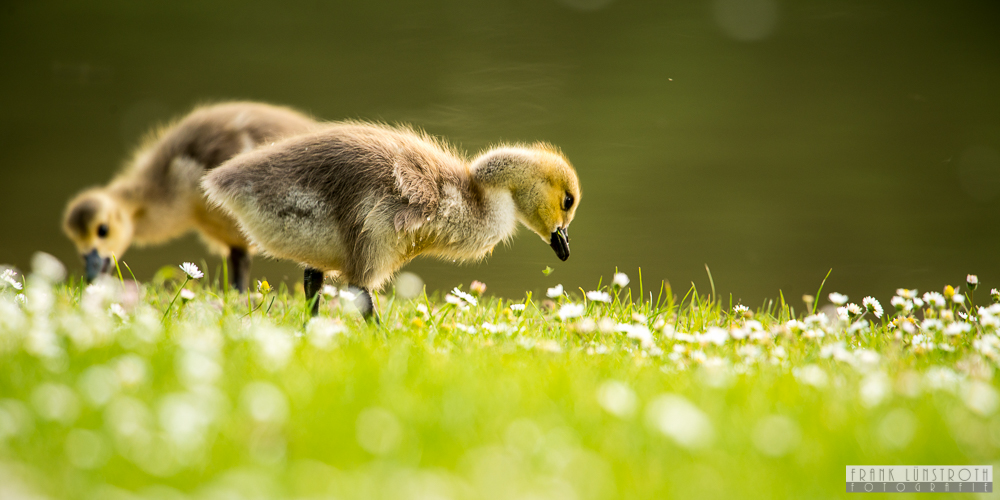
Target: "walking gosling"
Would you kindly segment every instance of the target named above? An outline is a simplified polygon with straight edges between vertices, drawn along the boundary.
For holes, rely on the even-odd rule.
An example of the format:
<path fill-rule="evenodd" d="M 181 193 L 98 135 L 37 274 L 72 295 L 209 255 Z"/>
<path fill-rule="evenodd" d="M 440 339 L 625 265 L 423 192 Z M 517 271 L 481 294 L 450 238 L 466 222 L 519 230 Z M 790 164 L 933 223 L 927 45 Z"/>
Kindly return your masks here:
<path fill-rule="evenodd" d="M 126 168 L 106 186 L 88 189 L 71 200 L 65 211 L 63 229 L 83 256 L 88 282 L 108 269 L 111 254 L 119 259 L 133 242 L 142 245 L 163 243 L 196 228 L 212 251 L 228 257 L 231 284 L 242 292 L 248 288 L 250 257 L 253 250 L 230 216 L 206 202 L 199 182 L 204 173 L 239 153 L 251 150 L 260 144 L 313 129 L 318 123 L 296 111 L 287 108 L 248 102 L 231 102 L 197 108 L 181 120 L 152 134 L 136 152 Z"/>
<path fill-rule="evenodd" d="M 369 291 L 379 288 L 404 264 L 421 253 L 453 260 L 477 260 L 489 254 L 498 243 L 512 237 L 520 221 L 550 244 L 562 261 L 570 257 L 567 230 L 582 196 L 576 172 L 559 150 L 545 143 L 526 146 L 500 145 L 481 154 L 470 162 L 448 145 L 414 130 L 364 123 L 345 122 L 327 125 L 323 129 L 238 155 L 204 177 L 203 184 L 208 199 L 231 211 L 250 240 L 266 254 L 305 265 L 304 288 L 314 316 L 318 311 L 318 294 L 326 271 L 339 271 L 351 288 L 359 289 L 355 303 L 367 318 L 375 311 Z"/>

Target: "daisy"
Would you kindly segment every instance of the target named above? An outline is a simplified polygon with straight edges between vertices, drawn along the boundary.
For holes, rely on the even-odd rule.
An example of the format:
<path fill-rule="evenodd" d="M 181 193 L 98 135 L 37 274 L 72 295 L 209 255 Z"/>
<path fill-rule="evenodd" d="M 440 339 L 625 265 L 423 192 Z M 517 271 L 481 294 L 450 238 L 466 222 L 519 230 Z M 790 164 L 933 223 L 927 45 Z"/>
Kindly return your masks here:
<path fill-rule="evenodd" d="M 613 285 L 617 287 L 622 288 L 628 285 L 630 281 L 629 277 L 624 273 L 616 273 L 613 278 Z"/>
<path fill-rule="evenodd" d="M 867 310 L 873 313 L 877 318 L 881 318 L 883 314 L 883 309 L 879 302 L 874 298 L 870 296 L 866 296 L 863 300 L 863 304 Z"/>
<path fill-rule="evenodd" d="M 834 305 L 842 306 L 848 302 L 848 296 L 835 292 L 829 294 L 829 299 Z"/>
<path fill-rule="evenodd" d="M 590 291 L 586 293 L 587 298 L 592 301 L 610 303 L 611 301 L 611 296 L 607 292 L 599 291 Z"/>
<path fill-rule="evenodd" d="M 469 304 L 473 306 L 477 306 L 478 302 L 476 298 L 472 295 L 462 291 L 457 287 L 452 290 L 451 294 L 455 296 L 459 297 L 466 301 Z"/>
<path fill-rule="evenodd" d="M 936 292 L 928 292 L 923 295 L 923 301 L 929 305 L 933 307 L 940 308 L 944 307 L 946 303 L 945 297 L 940 293 Z"/>
<path fill-rule="evenodd" d="M 15 276 L 16 274 L 14 270 L 9 268 L 4 270 L 2 274 L 0 274 L 0 280 L 2 280 L 17 290 L 21 290 L 23 286 L 21 282 L 16 281 Z"/>
<path fill-rule="evenodd" d="M 583 304 L 566 303 L 562 306 L 557 313 L 560 319 L 564 320 L 581 316 L 584 312 L 584 308 Z"/>
<path fill-rule="evenodd" d="M 555 298 L 561 296 L 564 291 L 563 285 L 559 284 L 554 287 L 548 288 L 546 293 L 547 297 L 551 298 Z"/>
<path fill-rule="evenodd" d="M 186 262 L 179 266 L 181 270 L 185 272 L 187 276 L 191 279 L 199 279 L 204 276 L 203 272 L 194 264 L 190 262 Z"/>

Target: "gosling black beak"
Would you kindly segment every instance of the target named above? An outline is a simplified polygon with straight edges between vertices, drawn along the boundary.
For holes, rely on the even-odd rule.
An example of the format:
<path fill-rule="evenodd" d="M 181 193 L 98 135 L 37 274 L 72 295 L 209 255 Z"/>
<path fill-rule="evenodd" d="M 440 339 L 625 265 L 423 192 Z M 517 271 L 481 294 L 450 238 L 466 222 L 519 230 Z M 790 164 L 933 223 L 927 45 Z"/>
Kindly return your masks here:
<path fill-rule="evenodd" d="M 557 230 L 551 233 L 551 238 L 550 245 L 562 261 L 566 261 L 570 255 L 570 250 L 568 242 L 568 234 L 566 228 L 558 228 Z"/>
<path fill-rule="evenodd" d="M 110 262 L 110 258 L 102 258 L 95 248 L 90 252 L 83 255 L 85 267 L 85 275 L 88 282 L 92 282 L 99 274 L 106 272 Z"/>

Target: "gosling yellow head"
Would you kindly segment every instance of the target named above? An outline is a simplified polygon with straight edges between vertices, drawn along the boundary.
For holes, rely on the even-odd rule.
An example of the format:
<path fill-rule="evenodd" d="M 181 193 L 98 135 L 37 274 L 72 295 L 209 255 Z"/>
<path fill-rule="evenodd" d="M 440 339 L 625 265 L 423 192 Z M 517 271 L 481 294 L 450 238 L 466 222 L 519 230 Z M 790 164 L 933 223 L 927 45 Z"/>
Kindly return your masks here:
<path fill-rule="evenodd" d="M 121 256 L 129 246 L 133 235 L 133 218 L 120 202 L 101 188 L 94 188 L 77 195 L 68 205 L 64 214 L 63 225 L 64 232 L 73 242 L 84 259 L 86 277 L 90 281 L 99 274 L 108 270 L 111 256 Z"/>
<path fill-rule="evenodd" d="M 575 170 L 561 151 L 550 145 L 539 143 L 528 147 L 502 146 L 490 150 L 476 158 L 472 164 L 473 179 L 485 188 L 497 188 L 509 190 L 515 205 L 518 220 L 538 235 L 553 248 L 559 258 L 564 261 L 569 258 L 568 227 L 573 219 L 581 197 L 579 181 Z"/>
<path fill-rule="evenodd" d="M 361 290 L 357 304 L 368 316 L 373 313 L 369 290 L 379 288 L 404 264 L 418 255 L 429 255 L 452 260 L 477 260 L 489 254 L 498 243 L 512 237 L 520 221 L 550 244 L 562 261 L 569 257 L 568 229 L 582 195 L 575 170 L 557 148 L 542 144 L 523 146 L 500 145 L 487 151 L 470 161 L 445 143 L 410 129 L 355 122 L 342 122 L 237 156 L 206 175 L 202 183 L 209 199 L 232 213 L 249 239 L 268 255 L 301 263 L 305 268 L 306 299 L 312 299 L 322 285 L 324 271 L 336 271 L 352 286 Z"/>

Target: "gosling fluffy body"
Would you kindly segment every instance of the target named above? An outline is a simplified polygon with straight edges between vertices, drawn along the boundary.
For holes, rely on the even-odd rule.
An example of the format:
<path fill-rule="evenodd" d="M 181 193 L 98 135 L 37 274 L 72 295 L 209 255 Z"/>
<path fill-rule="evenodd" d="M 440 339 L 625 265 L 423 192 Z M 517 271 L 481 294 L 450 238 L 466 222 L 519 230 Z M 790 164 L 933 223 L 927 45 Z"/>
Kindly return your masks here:
<path fill-rule="evenodd" d="M 448 145 L 415 130 L 358 122 L 326 124 L 322 129 L 240 154 L 205 176 L 203 183 L 208 199 L 233 213 L 249 240 L 270 256 L 299 262 L 314 270 L 339 271 L 349 284 L 367 291 L 379 288 L 404 264 L 421 253 L 456 260 L 475 260 L 486 256 L 498 243 L 513 236 L 519 220 L 548 242 L 559 234 L 565 244 L 566 228 L 573 219 L 581 191 L 576 172 L 561 152 L 549 145 L 501 146 L 489 150 L 470 161 Z"/>
<path fill-rule="evenodd" d="M 251 246 L 230 215 L 206 201 L 200 183 L 203 174 L 239 153 L 250 151 L 262 143 L 268 143 L 316 128 L 316 121 L 292 109 L 253 102 L 229 102 L 197 108 L 182 119 L 151 134 L 123 170 L 106 186 L 88 189 L 70 200 L 65 213 L 63 229 L 87 261 L 88 277 L 93 278 L 101 267 L 106 268 L 109 257 L 113 254 L 119 257 L 133 244 L 146 245 L 163 243 L 196 228 L 213 252 L 229 256 L 235 267 L 230 277 L 241 290 L 246 288 L 248 260 Z"/>

